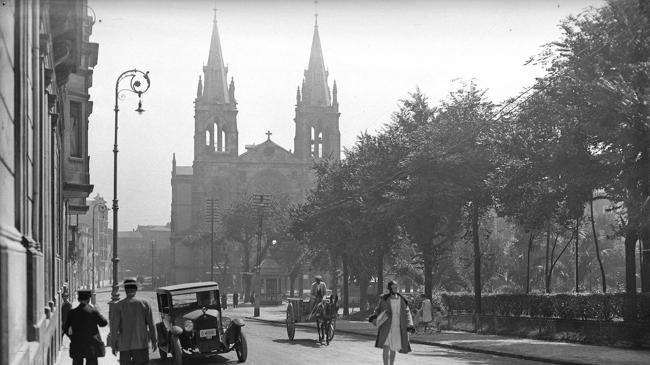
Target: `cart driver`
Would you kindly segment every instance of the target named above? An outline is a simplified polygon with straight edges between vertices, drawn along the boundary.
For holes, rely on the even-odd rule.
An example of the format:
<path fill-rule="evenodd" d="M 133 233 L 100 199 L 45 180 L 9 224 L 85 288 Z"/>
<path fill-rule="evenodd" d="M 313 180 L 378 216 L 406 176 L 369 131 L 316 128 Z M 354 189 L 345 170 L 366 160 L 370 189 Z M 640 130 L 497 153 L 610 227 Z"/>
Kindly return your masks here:
<path fill-rule="evenodd" d="M 322 275 L 317 275 L 314 277 L 315 281 L 312 285 L 311 290 L 310 307 L 313 309 L 315 305 L 321 302 L 326 294 L 327 290 L 326 284 L 322 280 Z"/>

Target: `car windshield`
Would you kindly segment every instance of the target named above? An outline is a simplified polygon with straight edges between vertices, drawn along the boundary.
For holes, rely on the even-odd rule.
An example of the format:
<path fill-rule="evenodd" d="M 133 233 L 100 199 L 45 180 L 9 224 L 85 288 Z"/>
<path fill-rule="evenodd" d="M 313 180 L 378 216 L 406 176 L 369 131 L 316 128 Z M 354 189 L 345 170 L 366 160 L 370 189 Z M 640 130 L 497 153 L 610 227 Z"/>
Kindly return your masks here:
<path fill-rule="evenodd" d="M 192 293 L 181 294 L 173 295 L 172 298 L 173 308 L 189 307 L 204 307 L 209 306 L 218 305 L 218 292 L 215 290 L 211 291 L 207 291 Z"/>

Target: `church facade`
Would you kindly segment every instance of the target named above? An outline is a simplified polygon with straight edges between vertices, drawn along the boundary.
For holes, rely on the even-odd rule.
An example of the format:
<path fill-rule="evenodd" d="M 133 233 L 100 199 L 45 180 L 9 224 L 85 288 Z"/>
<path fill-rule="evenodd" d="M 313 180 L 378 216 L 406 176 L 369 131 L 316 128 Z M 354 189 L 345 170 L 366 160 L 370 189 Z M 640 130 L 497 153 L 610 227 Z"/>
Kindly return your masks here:
<path fill-rule="evenodd" d="M 192 166 L 179 166 L 173 156 L 171 181 L 172 189 L 171 224 L 172 266 L 171 279 L 175 282 L 182 282 L 208 279 L 209 263 L 207 268 L 197 260 L 205 255 L 204 249 L 192 244 L 188 237 L 196 237 L 211 231 L 206 205 L 212 199 L 222 211 L 240 196 L 247 194 L 269 194 L 275 199 L 284 199 L 293 202 L 302 201 L 313 184 L 312 164 L 314 159 L 325 158 L 340 159 L 340 143 L 339 116 L 336 80 L 330 90 L 317 24 L 315 23 L 309 63 L 297 92 L 295 110 L 295 134 L 293 150 L 284 148 L 273 141 L 269 131 L 264 142 L 254 145 L 250 145 L 240 154 L 238 143 L 237 113 L 238 108 L 233 77 L 228 82 L 228 71 L 223 58 L 216 18 L 214 18 L 208 61 L 203 68 L 203 77 L 199 77 L 195 102 L 194 129 L 194 158 Z"/>

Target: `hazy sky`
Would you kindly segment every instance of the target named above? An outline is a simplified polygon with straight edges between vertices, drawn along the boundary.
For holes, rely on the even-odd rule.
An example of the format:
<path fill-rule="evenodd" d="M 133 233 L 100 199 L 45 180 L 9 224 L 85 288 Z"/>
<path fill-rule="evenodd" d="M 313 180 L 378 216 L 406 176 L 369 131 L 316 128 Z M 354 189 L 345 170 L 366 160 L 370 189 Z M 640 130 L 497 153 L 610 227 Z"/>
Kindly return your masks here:
<path fill-rule="evenodd" d="M 603 0 L 538 0 L 342 1 L 320 0 L 318 6 L 320 34 L 331 83 L 336 78 L 339 93 L 341 137 L 343 147 L 352 145 L 360 131 L 374 131 L 389 121 L 400 100 L 418 87 L 436 103 L 455 87 L 455 79 L 475 79 L 495 102 L 514 96 L 543 73 L 539 68 L 523 65 L 527 59 L 541 50 L 540 45 L 560 38 L 559 21 L 569 15 L 578 13 L 590 5 L 602 6 Z M 118 182 L 121 230 L 130 230 L 141 224 L 164 224 L 170 220 L 171 200 L 171 159 L 174 151 L 179 165 L 191 165 L 193 158 L 193 106 L 198 78 L 207 59 L 211 35 L 214 1 L 184 1 L 88 0 L 97 16 L 90 41 L 99 43 L 99 58 L 90 92 L 94 107 L 90 120 L 89 145 L 91 180 L 97 192 L 110 202 L 112 195 L 113 94 L 116 77 L 131 67 L 150 71 L 151 88 L 143 97 L 144 115 L 134 113 L 138 98 L 132 93 L 120 102 Z M 308 62 L 314 23 L 314 4 L 312 0 L 260 1 L 216 1 L 223 55 L 236 84 L 240 153 L 245 145 L 264 142 L 266 129 L 273 132 L 273 140 L 288 149 L 293 149 L 295 93 Z"/>

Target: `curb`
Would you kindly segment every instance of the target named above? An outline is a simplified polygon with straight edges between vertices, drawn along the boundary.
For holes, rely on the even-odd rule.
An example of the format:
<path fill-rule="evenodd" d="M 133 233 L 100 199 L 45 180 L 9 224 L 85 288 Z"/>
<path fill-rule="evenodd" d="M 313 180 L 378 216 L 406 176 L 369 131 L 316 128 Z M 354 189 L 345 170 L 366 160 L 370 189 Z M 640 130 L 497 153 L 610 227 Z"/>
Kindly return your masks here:
<path fill-rule="evenodd" d="M 415 340 L 410 340 L 411 343 L 433 346 L 461 351 L 465 351 L 497 356 L 531 361 L 542 362 L 559 365 L 589 365 L 589 363 L 554 359 L 528 355 L 510 353 L 508 352 L 481 349 L 460 345 L 447 344 L 433 341 Z M 286 321 L 273 320 L 251 317 L 245 317 L 246 319 L 278 325 L 284 325 Z M 376 336 L 349 330 L 342 330 L 337 328 L 336 331 L 337 332 L 372 338 Z M 296 327 L 311 328 L 312 326 L 299 323 L 295 323 Z"/>

